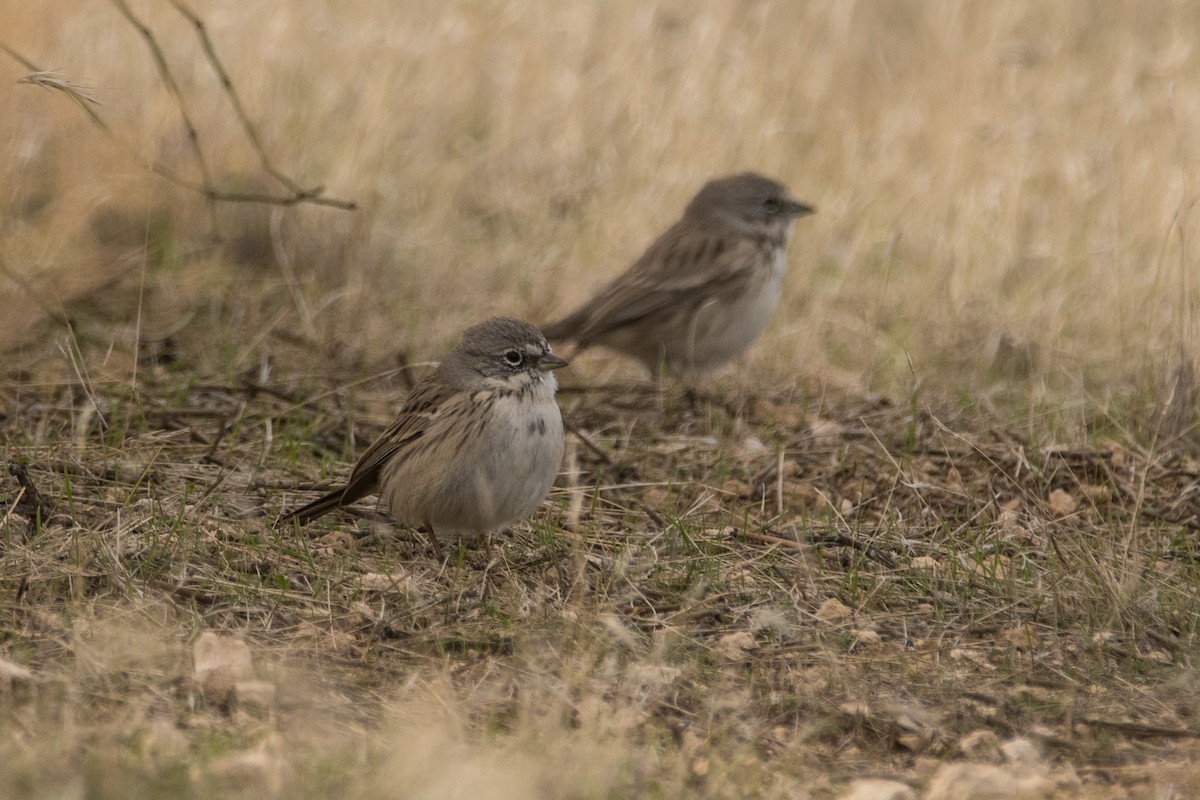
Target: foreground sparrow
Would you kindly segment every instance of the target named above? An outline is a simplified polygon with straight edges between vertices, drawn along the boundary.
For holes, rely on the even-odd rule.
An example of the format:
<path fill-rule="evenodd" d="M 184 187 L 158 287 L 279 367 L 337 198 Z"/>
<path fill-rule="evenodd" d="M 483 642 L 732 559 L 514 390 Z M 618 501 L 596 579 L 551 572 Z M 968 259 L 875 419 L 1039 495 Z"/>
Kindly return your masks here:
<path fill-rule="evenodd" d="M 283 517 L 281 523 L 305 523 L 377 491 L 397 522 L 430 530 L 435 548 L 439 539 L 475 538 L 526 517 L 541 503 L 558 473 L 563 451 L 563 424 L 555 398 L 556 382 L 551 372 L 568 364 L 551 353 L 546 339 L 533 325 L 513 318 L 495 317 L 466 330 L 458 346 L 410 392 L 397 419 L 359 459 L 345 487 L 334 491 Z"/>
<path fill-rule="evenodd" d="M 579 350 L 594 345 L 606 346 L 639 360 L 654 376 L 662 365 L 676 375 L 712 370 L 741 355 L 760 333 L 779 298 L 786 261 L 786 247 L 794 218 L 814 213 L 813 208 L 790 197 L 784 185 L 753 173 L 745 173 L 708 182 L 687 206 L 681 219 L 659 237 L 627 271 L 620 275 L 574 313 L 542 329 L 549 340 L 575 342 Z"/>

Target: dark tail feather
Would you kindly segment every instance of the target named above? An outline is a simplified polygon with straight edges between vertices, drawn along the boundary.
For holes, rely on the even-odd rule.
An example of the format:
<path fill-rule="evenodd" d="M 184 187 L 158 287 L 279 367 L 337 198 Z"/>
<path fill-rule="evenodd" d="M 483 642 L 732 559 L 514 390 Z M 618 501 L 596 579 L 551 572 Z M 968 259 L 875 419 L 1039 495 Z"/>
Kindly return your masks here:
<path fill-rule="evenodd" d="M 587 348 L 592 344 L 583 334 L 585 319 L 580 311 L 541 328 L 542 333 L 550 343 L 570 345 L 566 350 L 560 350 L 556 348 L 556 352 L 568 359 Z"/>
<path fill-rule="evenodd" d="M 354 499 L 346 500 L 344 489 L 337 489 L 280 518 L 276 524 L 277 528 L 289 525 L 294 522 L 300 525 L 304 525 L 313 520 L 341 507 Z"/>
<path fill-rule="evenodd" d="M 541 330 L 546 339 L 552 342 L 575 342 L 581 321 L 577 312 L 550 324 L 541 326 Z"/>

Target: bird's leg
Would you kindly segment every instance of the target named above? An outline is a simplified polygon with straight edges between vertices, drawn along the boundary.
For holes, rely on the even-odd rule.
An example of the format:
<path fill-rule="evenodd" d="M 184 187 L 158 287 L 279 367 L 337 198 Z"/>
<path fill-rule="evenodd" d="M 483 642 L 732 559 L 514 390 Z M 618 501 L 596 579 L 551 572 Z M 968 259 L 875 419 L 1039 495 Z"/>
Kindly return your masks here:
<path fill-rule="evenodd" d="M 424 533 L 435 555 L 438 560 L 444 562 L 446 558 L 445 554 L 431 525 L 424 525 L 419 528 L 420 532 Z"/>
<path fill-rule="evenodd" d="M 492 559 L 493 552 L 492 543 L 492 536 L 491 531 L 485 531 L 482 537 L 483 550 L 486 558 L 489 563 Z"/>
<path fill-rule="evenodd" d="M 492 595 L 495 587 L 495 581 L 493 577 L 493 571 L 500 563 L 500 555 L 494 555 L 492 543 L 493 531 L 485 531 L 482 537 L 482 547 L 486 560 L 480 584 L 480 596 L 481 602 L 487 602 Z"/>

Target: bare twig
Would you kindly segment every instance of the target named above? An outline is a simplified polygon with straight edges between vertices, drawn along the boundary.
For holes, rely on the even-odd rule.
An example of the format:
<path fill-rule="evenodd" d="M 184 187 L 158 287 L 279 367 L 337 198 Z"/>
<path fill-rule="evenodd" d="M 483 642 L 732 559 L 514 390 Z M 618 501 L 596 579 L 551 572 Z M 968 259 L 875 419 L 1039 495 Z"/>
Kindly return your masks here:
<path fill-rule="evenodd" d="M 807 549 L 807 544 L 796 539 L 792 539 L 765 534 L 760 534 L 747 531 L 743 531 L 734 529 L 731 535 L 736 538 L 742 538 L 753 541 L 774 545 L 799 549 L 802 550 Z"/>
<path fill-rule="evenodd" d="M 0 43 L 0 49 L 26 68 L 33 72 L 39 71 L 37 66 L 31 61 L 13 49 L 1 42 Z"/>
<path fill-rule="evenodd" d="M 1200 738 L 1200 730 L 1188 728 L 1173 728 L 1161 726 L 1090 717 L 1078 717 L 1079 721 L 1092 726 L 1106 728 L 1137 737 L 1195 738 Z"/>
<path fill-rule="evenodd" d="M 194 26 L 207 60 L 228 96 L 243 130 L 257 154 L 263 169 L 288 190 L 284 195 L 220 190 L 214 183 L 198 130 L 187 107 L 184 96 L 150 27 L 138 18 L 125 0 L 111 0 L 117 9 L 145 41 L 163 83 L 173 98 L 187 133 L 190 147 L 201 177 L 198 183 L 140 155 L 135 148 L 118 137 L 99 113 L 100 104 L 88 88 L 41 67 L 2 42 L 0 49 L 31 72 L 18 81 L 65 94 L 88 115 L 92 122 L 141 163 L 145 169 L 182 187 L 205 196 L 214 230 L 217 226 L 215 204 L 219 202 L 256 203 L 288 207 L 304 203 L 350 210 L 358 208 L 355 201 L 324 197 L 324 186 L 303 187 L 280 171 L 267 155 L 260 136 L 247 114 L 230 76 L 217 55 L 202 19 L 178 0 L 169 0 L 174 8 Z"/>
<path fill-rule="evenodd" d="M 188 139 L 205 187 L 212 187 L 213 183 L 200 141 L 198 132 L 187 109 L 183 95 L 150 28 L 137 18 L 124 0 L 111 0 L 118 10 L 134 28 L 144 40 L 156 65 L 161 80 L 173 97 L 188 135 Z M 215 197 L 206 190 L 205 194 L 214 227 L 216 227 Z"/>
<path fill-rule="evenodd" d="M 95 106 L 101 105 L 85 88 L 64 78 L 57 77 L 53 71 L 42 70 L 29 62 L 1 43 L 0 48 L 34 71 L 17 82 L 39 86 L 45 89 L 64 93 L 86 113 L 95 125 L 112 138 L 114 142 L 142 164 L 143 168 L 183 188 L 216 200 L 274 203 L 289 205 L 302 201 L 294 198 L 272 198 L 268 196 L 243 197 L 236 194 L 219 192 L 206 185 L 196 183 L 185 178 L 158 163 L 145 160 L 134 147 L 117 136 L 100 115 Z"/>
<path fill-rule="evenodd" d="M 17 481 L 21 488 L 12 510 L 28 519 L 27 536 L 35 532 L 38 526 L 49 520 L 52 513 L 52 509 L 29 477 L 25 465 L 17 460 L 10 460 L 8 467 L 10 473 Z"/>
<path fill-rule="evenodd" d="M 179 0 L 169 0 L 172 6 L 192 24 L 210 66 L 221 82 L 223 88 L 231 103 L 247 137 L 250 141 L 258 155 L 263 168 L 297 198 L 319 195 L 322 189 L 318 188 L 305 190 L 276 168 L 267 155 L 256 130 L 249 120 L 238 94 L 229 75 L 216 53 L 203 20 Z M 124 0 L 114 0 L 122 4 Z"/>
<path fill-rule="evenodd" d="M 611 457 L 603 448 L 593 442 L 589 436 L 568 420 L 564 419 L 563 424 L 565 428 L 576 436 L 586 448 L 599 458 L 604 465 L 611 468 L 616 468 L 621 466 L 618 462 Z"/>

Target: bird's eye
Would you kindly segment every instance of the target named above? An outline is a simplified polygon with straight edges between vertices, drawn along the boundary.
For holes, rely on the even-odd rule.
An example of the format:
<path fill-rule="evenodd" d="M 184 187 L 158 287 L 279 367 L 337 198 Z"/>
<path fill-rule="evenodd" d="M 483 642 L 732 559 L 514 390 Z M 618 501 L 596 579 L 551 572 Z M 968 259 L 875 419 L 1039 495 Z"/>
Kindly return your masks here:
<path fill-rule="evenodd" d="M 771 214 L 777 213 L 782 209 L 782 204 L 779 198 L 773 197 L 768 197 L 764 202 L 764 207 L 767 212 Z"/>
<path fill-rule="evenodd" d="M 511 366 L 519 366 L 523 361 L 523 356 L 517 349 L 508 349 L 503 355 L 505 362 Z"/>

